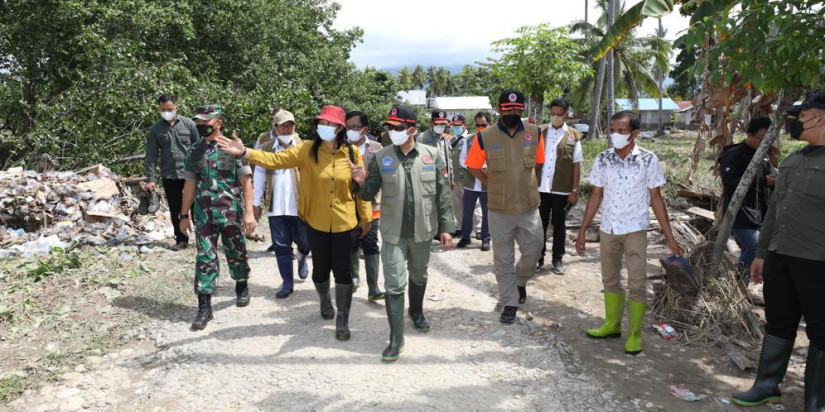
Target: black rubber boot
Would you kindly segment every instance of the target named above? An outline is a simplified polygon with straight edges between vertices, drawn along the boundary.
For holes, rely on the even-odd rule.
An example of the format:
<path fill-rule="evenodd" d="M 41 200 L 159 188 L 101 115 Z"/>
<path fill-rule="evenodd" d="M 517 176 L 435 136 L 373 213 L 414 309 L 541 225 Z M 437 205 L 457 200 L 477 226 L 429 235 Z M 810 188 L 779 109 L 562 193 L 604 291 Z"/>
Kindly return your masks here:
<path fill-rule="evenodd" d="M 429 332 L 430 326 L 426 317 L 423 313 L 423 301 L 426 290 L 426 282 L 421 285 L 416 284 L 413 282 L 409 282 L 409 294 L 410 298 L 409 309 L 409 315 L 413 322 L 415 329 L 421 332 Z"/>
<path fill-rule="evenodd" d="M 235 290 L 237 298 L 236 306 L 240 307 L 244 307 L 249 305 L 250 301 L 248 283 L 245 279 L 244 281 L 237 281 L 235 286 Z"/>
<path fill-rule="evenodd" d="M 733 395 L 732 401 L 736 404 L 742 406 L 758 406 L 768 403 L 781 403 L 781 394 L 778 385 L 784 378 L 794 345 L 794 341 L 769 335 L 765 335 L 759 362 L 756 380 L 751 389 L 746 392 Z"/>
<path fill-rule="evenodd" d="M 526 302 L 527 296 L 526 290 L 526 286 L 517 286 L 517 288 L 519 296 L 519 301 L 518 299 L 519 304 L 523 304 Z"/>
<path fill-rule="evenodd" d="M 211 304 L 211 294 L 198 294 L 198 311 L 196 317 L 193 321 L 190 327 L 194 330 L 201 330 L 205 328 L 210 320 L 213 319 L 213 316 Z"/>
<path fill-rule="evenodd" d="M 403 315 L 404 303 L 404 293 L 396 295 L 386 294 L 385 303 L 390 329 L 390 343 L 385 349 L 382 354 L 382 360 L 388 362 L 396 361 L 404 348 L 404 319 Z"/>
<path fill-rule="evenodd" d="M 352 301 L 353 285 L 348 285 L 336 284 L 335 287 L 337 312 L 336 325 L 336 338 L 339 340 L 349 340 L 351 335 L 348 325 L 348 318 Z"/>
<path fill-rule="evenodd" d="M 320 310 L 322 318 L 328 320 L 335 318 L 335 311 L 332 305 L 329 290 L 330 286 L 330 282 L 328 279 L 326 282 L 320 283 L 314 282 L 315 287 L 320 299 Z"/>
<path fill-rule="evenodd" d="M 365 268 L 368 287 L 368 300 L 371 302 L 384 299 L 384 292 L 381 291 L 378 285 L 379 255 L 375 254 L 376 255 L 365 255 Z"/>
<path fill-rule="evenodd" d="M 811 343 L 808 350 L 808 354 L 805 372 L 804 394 L 804 412 L 825 412 L 825 351 L 817 349 L 813 343 Z"/>

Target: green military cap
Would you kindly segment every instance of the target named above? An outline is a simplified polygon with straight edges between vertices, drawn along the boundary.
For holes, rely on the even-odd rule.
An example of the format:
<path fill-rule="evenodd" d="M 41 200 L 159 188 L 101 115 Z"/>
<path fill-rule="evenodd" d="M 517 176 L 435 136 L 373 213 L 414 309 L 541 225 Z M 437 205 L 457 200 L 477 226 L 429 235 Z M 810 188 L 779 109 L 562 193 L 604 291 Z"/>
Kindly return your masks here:
<path fill-rule="evenodd" d="M 196 114 L 192 119 L 206 120 L 206 121 L 210 120 L 219 115 L 223 115 L 223 110 L 221 105 L 213 104 L 209 104 L 211 105 L 200 106 L 195 109 Z"/>

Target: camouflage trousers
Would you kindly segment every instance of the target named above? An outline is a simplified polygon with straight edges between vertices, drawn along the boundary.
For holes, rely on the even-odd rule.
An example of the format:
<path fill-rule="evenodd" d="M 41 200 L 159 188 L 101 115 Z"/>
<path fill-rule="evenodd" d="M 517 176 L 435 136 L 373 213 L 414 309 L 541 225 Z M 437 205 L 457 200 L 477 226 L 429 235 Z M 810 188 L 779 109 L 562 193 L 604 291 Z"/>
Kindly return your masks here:
<path fill-rule="evenodd" d="M 245 238 L 241 222 L 235 221 L 216 222 L 209 218 L 197 225 L 196 231 L 198 254 L 197 252 L 194 286 L 196 294 L 211 294 L 214 288 L 215 282 L 219 273 L 219 258 L 217 254 L 217 243 L 219 234 L 228 265 L 231 278 L 238 282 L 248 279 L 250 270 L 248 263 Z"/>

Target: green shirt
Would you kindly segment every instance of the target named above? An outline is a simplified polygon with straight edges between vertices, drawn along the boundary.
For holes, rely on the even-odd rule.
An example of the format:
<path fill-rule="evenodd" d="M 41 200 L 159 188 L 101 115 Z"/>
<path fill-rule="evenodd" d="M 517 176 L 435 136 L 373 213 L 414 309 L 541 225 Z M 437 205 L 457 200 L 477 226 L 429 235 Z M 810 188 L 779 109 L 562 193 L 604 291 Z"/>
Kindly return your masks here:
<path fill-rule="evenodd" d="M 252 173 L 250 166 L 229 153 L 223 152 L 216 144 L 200 140 L 190 146 L 184 161 L 184 176 L 186 180 L 196 182 L 194 209 L 195 223 L 199 225 L 211 217 L 214 222 L 241 222 L 243 214 L 243 210 L 240 179 Z"/>
<path fill-rule="evenodd" d="M 776 182 L 775 192 L 771 200 L 762 228 L 756 254 L 757 258 L 765 258 L 768 250 L 781 254 L 810 260 L 825 261 L 825 146 L 808 146 L 790 155 L 780 164 Z"/>
<path fill-rule="evenodd" d="M 149 130 L 146 140 L 146 154 L 144 159 L 147 182 L 156 182 L 156 168 L 159 153 L 161 160 L 161 177 L 165 179 L 184 179 L 184 160 L 189 146 L 200 139 L 194 122 L 188 118 L 179 116 L 172 125 L 162 119 L 155 123 Z"/>

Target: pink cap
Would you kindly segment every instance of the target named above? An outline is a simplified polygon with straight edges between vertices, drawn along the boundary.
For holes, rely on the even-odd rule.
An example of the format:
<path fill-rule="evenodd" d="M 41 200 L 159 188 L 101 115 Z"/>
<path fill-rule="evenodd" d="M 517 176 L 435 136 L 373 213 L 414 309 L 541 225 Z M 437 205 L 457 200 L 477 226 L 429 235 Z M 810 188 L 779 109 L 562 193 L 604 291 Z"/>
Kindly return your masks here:
<path fill-rule="evenodd" d="M 344 126 L 345 126 L 345 119 L 346 115 L 344 110 L 337 106 L 332 105 L 328 105 L 323 107 L 320 114 L 315 119 L 321 120 L 321 119 Z"/>

